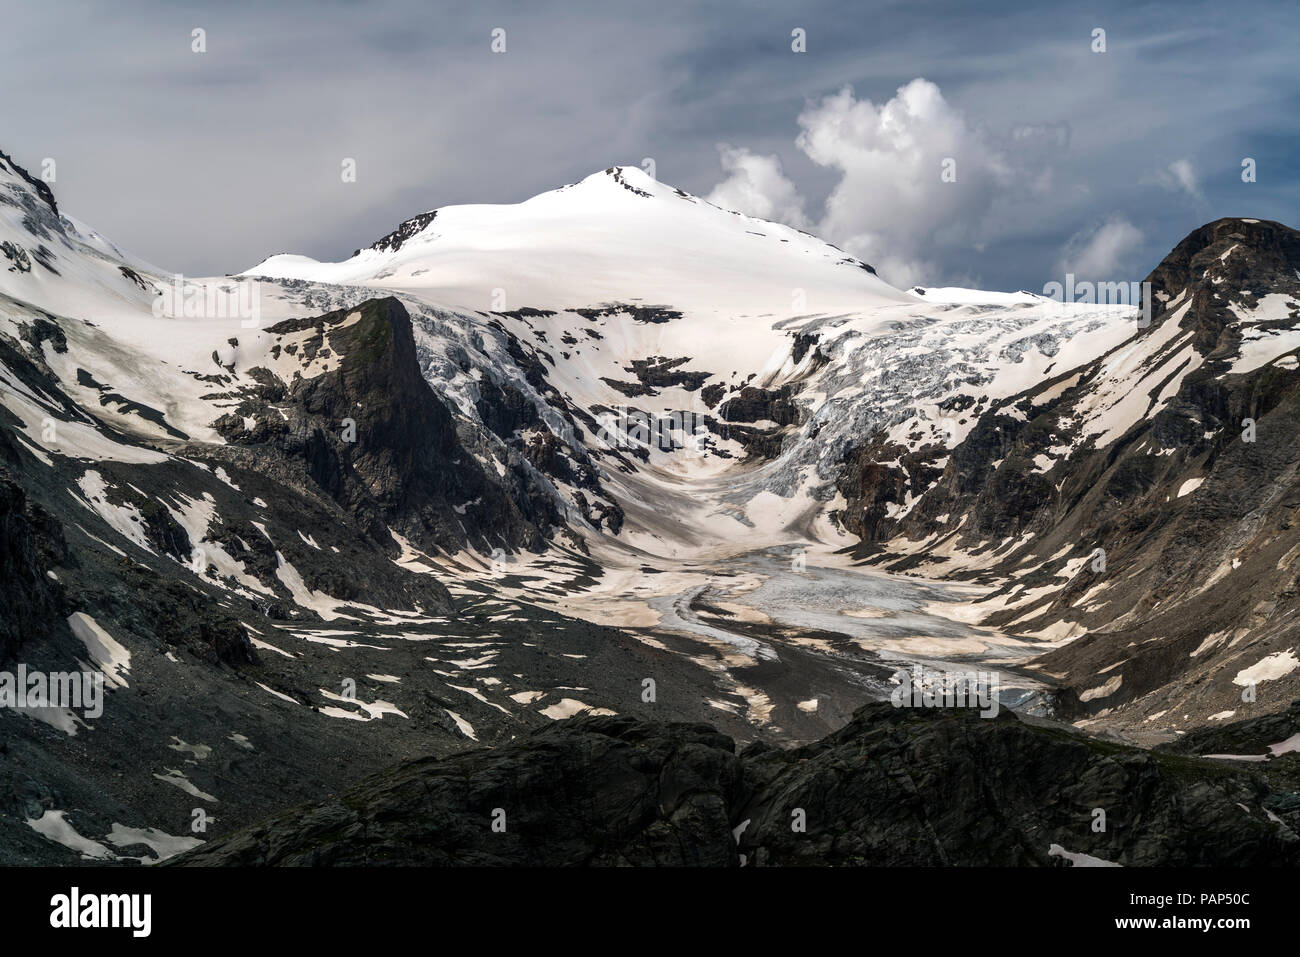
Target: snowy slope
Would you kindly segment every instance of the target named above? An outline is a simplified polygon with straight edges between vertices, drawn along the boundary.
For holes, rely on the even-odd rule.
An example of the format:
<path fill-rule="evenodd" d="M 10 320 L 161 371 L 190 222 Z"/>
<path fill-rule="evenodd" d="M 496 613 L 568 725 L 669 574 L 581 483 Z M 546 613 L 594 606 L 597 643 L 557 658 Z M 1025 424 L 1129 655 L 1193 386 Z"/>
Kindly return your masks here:
<path fill-rule="evenodd" d="M 813 312 L 841 311 L 908 299 L 862 263 L 830 245 L 796 229 L 729 212 L 653 179 L 635 167 L 611 167 L 574 184 L 541 194 L 517 205 L 472 205 L 445 207 L 422 215 L 342 263 L 322 263 L 300 256 L 273 256 L 245 273 L 339 284 L 361 284 L 411 292 L 436 291 L 438 300 L 449 306 L 500 311 L 527 306 L 557 310 L 613 302 L 665 305 L 703 317 L 786 315 L 798 311 L 790 304 L 796 289 L 804 289 Z M 495 289 L 504 289 L 506 302 L 494 301 Z"/>
<path fill-rule="evenodd" d="M 1129 309 L 1053 302 L 1038 296 L 953 289 L 898 291 L 842 251 L 800 231 L 726 211 L 625 167 L 613 167 L 519 204 L 449 207 L 419 215 L 342 263 L 321 263 L 299 256 L 274 256 L 240 276 L 185 280 L 200 293 L 225 292 L 230 302 L 257 304 L 256 321 L 156 305 L 171 292 L 173 276 L 123 261 L 111 242 L 59 215 L 34 185 L 11 170 L 1 227 L 14 243 L 51 248 L 50 269 L 0 274 L 2 330 L 19 339 L 32 306 L 60 319 L 66 348 L 43 347 L 42 357 L 68 394 L 101 421 L 157 450 L 187 442 L 223 446 L 235 413 L 251 428 L 267 378 L 290 385 L 327 371 L 337 359 L 305 348 L 307 333 L 270 332 L 283 319 L 354 307 L 369 296 L 397 294 L 411 315 L 422 374 L 475 438 L 469 451 L 487 470 L 546 486 L 563 521 L 615 563 L 622 551 L 664 556 L 734 553 L 789 540 L 841 541 L 852 522 L 827 520 L 842 504 L 838 490 L 849 456 L 873 435 L 886 434 L 894 449 L 925 449 L 932 458 L 964 441 L 980 410 L 1109 351 L 1135 333 Z M 11 388 L 2 400 L 25 424 L 23 440 L 47 454 L 66 454 L 69 446 L 41 446 L 39 424 L 55 410 Z M 637 430 L 629 415 L 649 419 L 649 434 Z"/>
<path fill-rule="evenodd" d="M 992 401 L 1028 388 L 1051 370 L 1088 361 L 1134 333 L 1128 309 L 1055 303 L 1040 296 L 947 289 L 901 291 L 887 285 L 869 266 L 800 231 L 733 213 L 655 181 L 636 168 L 614 167 L 514 206 L 450 206 L 420 215 L 342 263 L 321 263 L 302 256 L 275 255 L 244 273 L 313 285 L 344 284 L 391 291 L 434 309 L 504 329 L 537 364 L 553 399 L 579 411 L 579 423 L 548 423 L 561 439 L 602 459 L 613 495 L 631 519 L 623 540 L 658 553 L 705 546 L 740 548 L 780 534 L 832 497 L 828 491 L 847 449 L 875 429 L 958 442 L 971 423 L 940 408 L 958 394 Z M 615 461 L 590 419 L 607 426 L 612 411 L 630 408 L 664 420 L 710 421 L 705 441 L 679 450 L 634 440 L 642 455 Z M 742 405 L 762 405 L 782 388 L 798 412 L 781 423 L 763 417 L 729 418 Z M 783 447 L 779 456 L 752 454 L 765 438 Z"/>
<path fill-rule="evenodd" d="M 244 273 L 328 284 L 362 285 L 406 295 L 447 308 L 474 313 L 508 313 L 523 309 L 557 311 L 544 326 L 552 339 L 581 334 L 589 323 L 572 310 L 610 310 L 616 320 L 634 315 L 632 308 L 666 310 L 680 319 L 664 321 L 664 314 L 613 323 L 614 341 L 573 372 L 590 383 L 607 373 L 607 361 L 653 356 L 690 357 L 685 369 L 752 373 L 781 358 L 789 338 L 774 327 L 779 320 L 816 314 L 864 314 L 880 306 L 911 301 L 912 297 L 886 284 L 866 265 L 828 244 L 792 228 L 729 212 L 654 180 L 637 168 L 614 167 L 516 205 L 452 206 L 424 214 L 342 263 L 320 263 L 298 256 L 274 256 Z"/>

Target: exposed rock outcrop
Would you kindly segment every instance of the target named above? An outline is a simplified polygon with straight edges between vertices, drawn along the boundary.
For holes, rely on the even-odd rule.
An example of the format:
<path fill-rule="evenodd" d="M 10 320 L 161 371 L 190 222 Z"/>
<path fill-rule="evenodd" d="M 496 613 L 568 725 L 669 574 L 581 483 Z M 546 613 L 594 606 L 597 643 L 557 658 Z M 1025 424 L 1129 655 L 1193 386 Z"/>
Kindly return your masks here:
<path fill-rule="evenodd" d="M 0 430 L 0 609 L 0 662 L 9 662 L 25 642 L 49 635 L 60 616 L 62 590 L 58 582 L 50 577 L 51 566 L 57 563 L 66 551 L 62 529 L 58 521 L 41 507 L 29 501 L 22 487 L 10 478 L 5 463 L 15 462 L 17 453 L 6 430 Z"/>
<path fill-rule="evenodd" d="M 468 542 L 489 552 L 495 547 L 541 549 L 550 526 L 559 520 L 549 497 L 528 489 L 526 475 L 491 476 L 459 440 L 454 418 L 421 376 L 408 314 L 399 301 L 390 297 L 313 318 L 281 322 L 267 330 L 283 337 L 307 335 L 295 352 L 306 363 L 338 357 L 321 372 L 283 382 L 267 370 L 265 396 L 217 422 L 228 441 L 244 446 L 267 446 L 300 463 L 312 480 L 356 519 L 376 543 L 394 549 L 389 527 L 427 548 L 457 551 Z"/>
<path fill-rule="evenodd" d="M 786 752 L 756 743 L 737 756 L 731 740 L 702 725 L 667 725 L 623 717 L 579 717 L 495 749 L 405 763 L 322 805 L 294 810 L 177 858 L 177 864 L 218 866 L 313 865 L 798 865 L 1042 865 L 1064 864 L 1051 845 L 1123 865 L 1288 865 L 1300 860 L 1300 809 L 1270 816 L 1263 803 L 1296 783 L 1296 758 L 1271 776 L 1217 763 L 1099 742 L 1058 727 L 1031 725 L 1006 712 L 991 721 L 965 709 L 919 711 L 880 704 L 864 706 L 844 729 L 815 744 Z"/>

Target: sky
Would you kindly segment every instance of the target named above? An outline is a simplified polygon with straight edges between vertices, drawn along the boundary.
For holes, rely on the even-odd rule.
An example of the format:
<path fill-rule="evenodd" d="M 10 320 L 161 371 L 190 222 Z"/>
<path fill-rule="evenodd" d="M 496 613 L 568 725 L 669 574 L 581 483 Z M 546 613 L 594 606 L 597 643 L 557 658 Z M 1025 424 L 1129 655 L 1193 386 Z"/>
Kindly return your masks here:
<path fill-rule="evenodd" d="M 893 284 L 1037 290 L 1063 278 L 1139 280 L 1193 228 L 1226 215 L 1274 219 L 1300 228 L 1300 83 L 1296 82 L 1300 3 L 823 2 L 819 3 L 433 2 L 103 2 L 11 2 L 0 39 L 0 148 L 34 173 L 51 159 L 60 208 L 161 269 L 199 276 L 239 272 L 280 251 L 338 261 L 420 212 L 454 203 L 514 203 L 613 165 L 651 166 L 658 179 L 733 209 L 803 227 L 871 263 Z M 1245 160 L 1254 160 L 1254 182 L 1242 181 Z"/>

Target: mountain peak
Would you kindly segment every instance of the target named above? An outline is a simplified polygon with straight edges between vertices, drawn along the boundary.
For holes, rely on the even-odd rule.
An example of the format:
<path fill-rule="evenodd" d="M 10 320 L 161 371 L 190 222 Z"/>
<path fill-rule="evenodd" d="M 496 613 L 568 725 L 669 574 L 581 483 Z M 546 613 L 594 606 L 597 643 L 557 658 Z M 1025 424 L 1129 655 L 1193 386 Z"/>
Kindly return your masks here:
<path fill-rule="evenodd" d="M 650 198 L 665 187 L 638 167 L 624 166 L 611 166 L 586 177 L 578 183 L 537 195 L 534 200 L 562 193 L 574 187 L 599 188 L 609 185 L 616 185 L 631 195 L 641 198 Z M 394 230 L 366 248 L 379 253 L 397 253 L 407 241 L 421 233 L 433 223 L 440 211 L 436 209 L 419 214 L 404 221 Z M 680 190 L 672 189 L 676 195 L 690 199 L 689 195 Z M 353 253 L 354 258 L 363 252 L 359 249 Z"/>
<path fill-rule="evenodd" d="M 581 182 L 586 183 L 601 181 L 607 177 L 620 187 L 635 195 L 650 199 L 656 188 L 664 188 L 658 181 L 636 166 L 611 166 L 600 172 L 587 177 Z"/>
<path fill-rule="evenodd" d="M 47 183 L 32 176 L 6 153 L 0 150 L 0 173 L 9 173 L 22 181 L 41 199 L 49 206 L 57 217 L 59 212 L 53 192 Z"/>
<path fill-rule="evenodd" d="M 421 213 L 341 263 L 320 263 L 298 256 L 274 256 L 247 271 L 246 275 L 372 286 L 431 295 L 443 305 L 476 309 L 568 309 L 615 303 L 651 304 L 706 315 L 805 315 L 856 310 L 873 303 L 914 301 L 875 275 L 873 269 L 834 246 L 798 229 L 728 211 L 654 179 L 638 166 L 609 166 L 575 182 L 513 204 L 453 205 Z"/>
<path fill-rule="evenodd" d="M 1281 347 L 1291 341 L 1278 334 L 1297 325 L 1293 306 L 1300 298 L 1300 232 L 1277 222 L 1250 218 L 1229 217 L 1210 222 L 1189 233 L 1147 277 L 1152 301 L 1152 318 L 1158 323 L 1167 314 L 1178 314 L 1181 327 L 1195 327 L 1194 345 L 1201 355 L 1228 358 L 1257 351 L 1267 345 Z"/>

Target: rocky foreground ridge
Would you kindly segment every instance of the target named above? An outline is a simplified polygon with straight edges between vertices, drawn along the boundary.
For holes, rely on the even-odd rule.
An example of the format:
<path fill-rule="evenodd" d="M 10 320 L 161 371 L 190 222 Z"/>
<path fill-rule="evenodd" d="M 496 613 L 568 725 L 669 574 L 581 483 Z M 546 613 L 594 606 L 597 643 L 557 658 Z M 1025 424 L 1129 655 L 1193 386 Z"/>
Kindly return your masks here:
<path fill-rule="evenodd" d="M 625 716 L 573 718 L 499 747 L 403 763 L 319 804 L 291 810 L 174 859 L 168 864 L 213 866 L 482 865 L 546 866 L 1051 865 L 1112 863 L 1128 866 L 1221 865 L 1293 865 L 1300 861 L 1300 757 L 1294 753 L 1257 761 L 1210 759 L 1115 744 L 1005 712 L 990 720 L 964 709 L 917 710 L 876 703 L 863 706 L 845 728 L 809 746 L 782 751 L 758 741 L 737 753 L 733 741 L 705 724 L 659 723 Z M 1235 745 L 1267 752 L 1262 739 L 1300 731 L 1300 701 L 1286 715 L 1239 723 Z"/>

